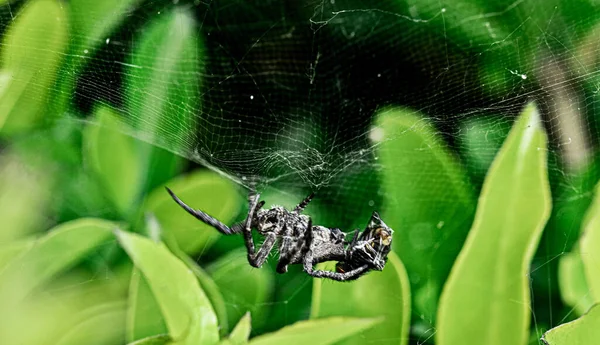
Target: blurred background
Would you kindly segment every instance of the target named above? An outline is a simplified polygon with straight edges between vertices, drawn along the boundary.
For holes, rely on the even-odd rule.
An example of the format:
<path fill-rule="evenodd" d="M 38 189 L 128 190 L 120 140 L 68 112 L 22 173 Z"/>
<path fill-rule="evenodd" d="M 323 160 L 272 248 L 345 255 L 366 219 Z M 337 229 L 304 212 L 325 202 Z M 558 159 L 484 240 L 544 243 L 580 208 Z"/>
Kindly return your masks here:
<path fill-rule="evenodd" d="M 471 225 L 485 174 L 517 116 L 531 100 L 538 106 L 549 138 L 549 170 L 554 208 L 531 266 L 533 334 L 579 316 L 586 308 L 560 295 L 559 263 L 575 244 L 598 177 L 600 26 L 600 3 L 593 0 L 495 0 L 294 1 L 74 0 L 0 0 L 0 249 L 0 264 L 22 249 L 27 240 L 67 222 L 90 216 L 110 220 L 133 232 L 148 233 L 151 216 L 172 233 L 176 243 L 207 272 L 221 292 L 230 329 L 247 310 L 253 311 L 253 335 L 266 333 L 310 316 L 312 280 L 297 268 L 278 276 L 272 267 L 254 271 L 245 262 L 242 239 L 223 237 L 192 219 L 170 202 L 161 186 L 168 184 L 187 202 L 230 224 L 244 218 L 248 189 L 257 188 L 267 203 L 291 207 L 313 191 L 317 195 L 307 210 L 314 223 L 349 231 L 364 227 L 374 209 L 396 230 L 394 249 L 406 266 L 412 294 L 411 344 L 433 343 L 437 298 Z M 93 252 L 41 288 L 13 319 L 14 331 L 40 327 L 27 343 L 39 343 L 73 327 L 75 310 L 109 307 L 112 333 L 97 344 L 119 344 L 125 339 L 125 306 L 132 265 L 114 240 Z M 384 137 L 376 117 L 391 108 L 397 111 L 406 129 Z M 378 152 L 383 145 L 395 151 L 393 159 L 382 160 Z"/>

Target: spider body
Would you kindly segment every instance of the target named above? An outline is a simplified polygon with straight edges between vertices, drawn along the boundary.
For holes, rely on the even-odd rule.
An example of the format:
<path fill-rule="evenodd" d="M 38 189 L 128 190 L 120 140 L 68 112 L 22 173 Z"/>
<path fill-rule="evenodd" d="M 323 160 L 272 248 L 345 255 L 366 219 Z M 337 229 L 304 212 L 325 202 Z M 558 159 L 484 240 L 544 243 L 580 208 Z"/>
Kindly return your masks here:
<path fill-rule="evenodd" d="M 375 211 L 366 229 L 359 236 L 359 229 L 355 231 L 353 239 L 349 242 L 345 241 L 345 234 L 339 229 L 312 225 L 311 217 L 301 214 L 312 198 L 312 194 L 290 211 L 281 206 L 274 206 L 269 209 L 262 209 L 265 201 L 259 201 L 259 195 L 249 195 L 249 211 L 245 221 L 229 227 L 202 211 L 193 209 L 180 200 L 168 187 L 167 190 L 176 202 L 189 213 L 205 223 L 214 227 L 220 232 L 227 235 L 242 233 L 247 250 L 249 263 L 257 268 L 262 266 L 271 250 L 277 245 L 279 253 L 279 260 L 276 269 L 278 273 L 286 273 L 288 265 L 302 264 L 306 272 L 313 277 L 326 278 L 340 281 L 353 280 L 370 270 L 380 270 L 384 268 L 391 245 L 393 230 L 383 223 Z M 336 272 L 315 270 L 313 265 L 327 261 L 337 261 Z M 264 239 L 262 246 L 256 251 L 252 234 L 254 228 Z"/>

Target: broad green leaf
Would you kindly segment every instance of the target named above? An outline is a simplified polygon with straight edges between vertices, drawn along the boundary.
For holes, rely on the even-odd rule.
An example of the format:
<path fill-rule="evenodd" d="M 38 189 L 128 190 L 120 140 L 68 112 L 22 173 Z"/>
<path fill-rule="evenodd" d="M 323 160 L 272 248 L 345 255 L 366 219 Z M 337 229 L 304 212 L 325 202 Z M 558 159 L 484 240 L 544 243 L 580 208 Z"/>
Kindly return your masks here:
<path fill-rule="evenodd" d="M 37 288 L 33 291 L 15 307 L 7 307 L 3 305 L 0 309 L 0 338 L 3 344 L 36 345 L 43 344 L 124 344 L 124 310 L 126 303 L 126 273 L 121 270 L 130 264 L 117 267 L 112 267 L 110 272 L 100 275 L 96 272 L 81 270 L 76 268 L 60 274 L 43 286 Z M 91 337 L 83 342 L 77 341 L 87 334 Z"/>
<path fill-rule="evenodd" d="M 149 337 L 133 342 L 132 342 L 127 345 L 166 345 L 170 344 L 171 340 L 171 338 L 167 335 L 157 335 Z"/>
<path fill-rule="evenodd" d="M 243 202 L 237 192 L 234 184 L 213 172 L 204 170 L 172 180 L 166 184 L 171 189 L 185 202 L 193 208 L 200 209 L 223 222 L 229 225 L 238 214 Z M 193 253 L 206 250 L 216 239 L 219 235 L 218 231 L 196 219 L 180 207 L 163 188 L 156 188 L 146 200 L 144 208 L 145 212 L 154 214 L 164 232 L 172 234 L 175 238 L 179 247 L 186 253 Z"/>
<path fill-rule="evenodd" d="M 82 344 L 91 345 L 116 344 L 123 341 L 125 333 L 124 325 L 126 310 L 126 304 L 123 302 L 109 303 L 85 310 L 77 314 L 79 322 L 67 331 L 55 345 L 78 345 Z"/>
<path fill-rule="evenodd" d="M 248 312 L 240 319 L 228 338 L 231 344 L 238 345 L 247 344 L 251 331 L 251 314 Z"/>
<path fill-rule="evenodd" d="M 313 293 L 311 319 L 333 316 L 374 317 L 384 316 L 384 320 L 376 326 L 343 341 L 339 344 L 363 344 L 367 338 L 369 342 L 375 342 L 379 344 L 407 344 L 411 317 L 410 310 L 410 294 L 408 278 L 402 262 L 393 251 L 389 256 L 385 269 L 381 272 L 371 272 L 355 281 L 349 282 L 333 282 L 317 279 L 313 279 Z M 321 269 L 332 270 L 334 267 L 330 263 L 317 265 Z"/>
<path fill-rule="evenodd" d="M 76 41 L 72 48 L 79 55 L 91 54 L 93 48 L 102 45 L 108 45 L 111 43 L 110 36 L 112 30 L 121 22 L 125 20 L 136 7 L 141 0 L 108 0 L 91 2 L 86 0 L 70 0 L 69 7 L 72 25 L 72 31 L 77 34 L 73 37 Z M 84 49 L 88 50 L 87 54 Z"/>
<path fill-rule="evenodd" d="M 129 293 L 129 302 L 127 314 L 127 331 L 126 338 L 128 342 L 133 342 L 151 336 L 159 334 L 166 334 L 168 330 L 158 304 L 145 277 L 136 269 L 132 272 Z"/>
<path fill-rule="evenodd" d="M 0 244 L 8 243 L 34 233 L 47 229 L 48 215 L 53 201 L 52 189 L 54 182 L 54 175 L 51 170 L 45 170 L 30 163 L 17 152 L 7 152 L 0 156 L 0 216 L 2 227 L 0 234 Z"/>
<path fill-rule="evenodd" d="M 167 245 L 171 251 L 176 256 L 187 265 L 189 269 L 193 272 L 210 301 L 218 320 L 220 335 L 226 335 L 229 329 L 226 306 L 218 287 L 212 279 L 193 259 L 180 249 L 174 236 L 169 232 L 159 228 L 163 240 Z M 153 215 L 146 218 L 151 222 L 156 222 L 155 226 L 160 226 Z"/>
<path fill-rule="evenodd" d="M 118 115 L 106 106 L 98 106 L 95 111 L 95 118 L 98 125 L 87 125 L 83 136 L 85 153 L 100 183 L 105 187 L 107 195 L 121 214 L 126 217 L 134 211 L 138 206 L 136 202 L 140 192 L 140 180 L 143 175 L 136 151 L 135 142 L 132 138 L 119 131 L 123 124 L 117 117 Z"/>
<path fill-rule="evenodd" d="M 8 244 L 0 246 L 0 273 L 3 269 L 8 263 L 16 258 L 20 255 L 26 252 L 35 244 L 35 240 L 32 239 L 28 240 L 24 240 L 9 242 Z"/>
<path fill-rule="evenodd" d="M 543 342 L 548 345 L 571 345 L 596 344 L 600 338 L 600 315 L 600 305 L 597 304 L 590 309 L 587 313 L 576 320 L 556 327 L 546 332 L 542 338 Z"/>
<path fill-rule="evenodd" d="M 199 30 L 192 14 L 189 10 L 180 7 L 156 16 L 141 33 L 131 55 L 125 75 L 125 100 L 131 126 L 142 134 L 144 140 L 169 149 L 175 152 L 191 152 L 195 149 L 193 145 L 196 126 L 195 116 L 200 113 L 201 86 L 203 70 L 204 47 L 198 35 Z M 179 157 L 149 144 L 139 142 L 141 160 L 148 166 L 146 170 L 152 172 L 145 183 L 149 189 L 163 183 L 177 172 L 181 161 Z"/>
<path fill-rule="evenodd" d="M 148 282 L 161 310 L 171 337 L 176 344 L 191 344 L 189 345 L 215 344 L 218 340 L 217 320 L 209 301 L 200 287 L 197 279 L 185 264 L 178 259 L 161 243 L 156 243 L 149 239 L 138 235 L 124 232 L 117 232 L 117 238 L 136 266 L 144 275 Z"/>
<path fill-rule="evenodd" d="M 254 316 L 252 320 L 252 327 L 257 328 L 261 327 L 268 319 L 268 315 L 265 311 L 271 296 L 274 278 L 273 271 L 266 267 L 255 269 L 248 265 L 247 254 L 245 248 L 228 253 L 207 267 L 207 272 L 218 287 L 226 302 L 228 323 L 233 324 L 249 311 Z"/>
<path fill-rule="evenodd" d="M 64 272 L 93 251 L 114 240 L 112 231 L 118 227 L 115 223 L 97 219 L 81 219 L 56 226 L 45 236 L 36 241 L 29 250 L 10 262 L 0 274 L 0 297 L 1 305 L 6 305 L 5 303 L 15 304 L 27 296 L 29 292 L 45 283 L 60 272 Z"/>
<path fill-rule="evenodd" d="M 510 124 L 507 119 L 499 116 L 494 117 L 486 115 L 469 119 L 463 122 L 461 126 L 461 131 L 458 137 L 460 141 L 460 149 L 465 162 L 465 166 L 468 167 L 470 173 L 476 177 L 478 182 L 482 181 L 493 160 L 503 143 L 510 129 Z"/>
<path fill-rule="evenodd" d="M 174 255 L 186 264 L 196 277 L 201 287 L 209 299 L 217 317 L 219 326 L 219 331 L 222 336 L 227 334 L 229 330 L 226 306 L 222 296 L 217 286 L 210 276 L 190 257 L 180 249 L 174 237 L 165 229 L 161 228 L 153 214 L 146 214 L 146 228 L 149 235 L 154 241 L 163 241 Z M 138 297 L 141 301 L 135 305 L 131 305 L 130 314 L 130 330 L 136 329 L 135 336 L 127 338 L 130 340 L 137 339 L 152 334 L 158 334 L 161 328 L 166 334 L 166 326 L 160 313 L 155 313 L 151 310 L 158 310 L 158 306 L 147 285 L 143 276 L 140 280 L 140 289 L 148 291 L 142 297 Z M 135 291 L 133 283 L 137 280 L 132 276 L 132 294 Z M 146 330 L 140 333 L 140 327 Z M 134 317 L 137 312 L 138 316 Z"/>
<path fill-rule="evenodd" d="M 72 77 L 79 75 L 88 62 L 92 61 L 97 49 L 114 44 L 115 40 L 111 40 L 111 33 L 121 22 L 128 18 L 130 14 L 141 0 L 105 0 L 101 1 L 71 0 L 68 7 L 71 24 L 71 32 L 77 33 L 71 36 L 69 51 L 59 73 L 59 85 L 55 90 L 52 103 L 50 105 L 53 116 L 60 116 L 66 112 L 68 104 L 72 101 L 72 97 L 77 79 Z"/>
<path fill-rule="evenodd" d="M 579 251 L 566 253 L 561 256 L 559 260 L 558 271 L 558 281 L 562 299 L 565 304 L 575 309 L 576 313 L 580 315 L 584 314 L 594 303 L 585 275 L 583 263 Z"/>
<path fill-rule="evenodd" d="M 67 17 L 64 12 L 64 7 L 59 1 L 49 0 L 35 0 L 24 5 L 4 35 L 0 55 L 0 129 L 5 133 L 21 131 L 38 124 L 45 114 L 48 94 L 55 79 L 59 64 L 64 55 L 68 39 L 68 24 Z"/>
<path fill-rule="evenodd" d="M 588 284 L 594 303 L 600 303 L 600 215 L 600 183 L 596 187 L 594 200 L 586 215 L 582 236 L 580 239 L 580 253 L 584 268 L 586 280 Z"/>
<path fill-rule="evenodd" d="M 493 163 L 484 182 L 474 223 L 465 244 L 458 257 L 446 284 L 440 300 L 436 338 L 436 344 L 513 344 L 527 344 L 530 318 L 529 266 L 545 224 L 550 214 L 551 204 L 547 173 L 547 140 L 537 108 L 531 103 L 525 109 L 515 123 L 509 135 Z"/>
<path fill-rule="evenodd" d="M 284 327 L 278 331 L 253 338 L 250 342 L 251 345 L 269 345 L 294 344 L 299 344 L 322 345 L 333 344 L 338 341 L 366 330 L 382 321 L 378 319 L 365 319 L 338 317 L 331 318 L 298 322 L 289 326 Z"/>
<path fill-rule="evenodd" d="M 400 257 L 407 270 L 411 286 L 414 313 L 431 322 L 435 316 L 437 300 L 443 284 L 462 245 L 473 218 L 475 203 L 472 188 L 464 172 L 446 147 L 433 126 L 419 114 L 407 109 L 387 109 L 378 114 L 375 127 L 371 130 L 370 139 L 379 146 L 377 152 L 378 160 L 384 168 L 383 173 L 384 209 L 380 212 L 385 222 L 395 230 L 393 249 Z"/>

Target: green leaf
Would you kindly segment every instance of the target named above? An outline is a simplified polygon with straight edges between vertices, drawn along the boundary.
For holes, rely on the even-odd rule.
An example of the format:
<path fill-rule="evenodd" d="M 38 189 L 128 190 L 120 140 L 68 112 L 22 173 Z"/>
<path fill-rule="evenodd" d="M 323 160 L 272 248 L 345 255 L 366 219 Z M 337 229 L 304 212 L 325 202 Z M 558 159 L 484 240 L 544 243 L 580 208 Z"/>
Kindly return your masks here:
<path fill-rule="evenodd" d="M 465 163 L 471 173 L 477 178 L 478 182 L 482 181 L 493 160 L 507 136 L 510 129 L 510 124 L 505 117 L 487 115 L 469 119 L 462 123 L 461 128 L 461 135 L 457 138 L 461 141 L 459 146 Z"/>
<path fill-rule="evenodd" d="M 85 153 L 100 183 L 105 187 L 107 195 L 121 214 L 126 217 L 139 207 L 135 201 L 139 198 L 140 188 L 140 181 L 143 175 L 138 158 L 134 140 L 118 130 L 124 126 L 112 110 L 105 106 L 98 106 L 95 111 L 95 115 L 98 125 L 88 125 L 83 135 Z"/>
<path fill-rule="evenodd" d="M 550 330 L 543 335 L 542 340 L 546 345 L 562 345 L 585 344 L 595 344 L 600 338 L 600 315 L 600 305 L 596 305 L 588 311 L 588 313 L 573 321 L 556 327 Z"/>
<path fill-rule="evenodd" d="M 95 219 L 80 219 L 55 227 L 45 236 L 38 240 L 29 250 L 10 262 L 0 274 L 0 297 L 1 305 L 16 304 L 30 293 L 29 292 L 43 284 L 59 273 L 68 269 L 94 250 L 109 243 L 113 238 L 113 230 L 117 228 L 116 223 Z"/>
<path fill-rule="evenodd" d="M 579 251 L 566 253 L 561 256 L 559 260 L 558 271 L 558 281 L 562 299 L 565 304 L 573 308 L 578 315 L 584 314 L 594 303 L 585 275 L 584 266 Z"/>
<path fill-rule="evenodd" d="M 211 305 L 201 288 L 196 278 L 186 265 L 169 252 L 165 245 L 158 243 L 138 235 L 124 232 L 117 232 L 117 238 L 137 267 L 145 276 L 162 312 L 171 337 L 176 344 L 215 344 L 218 340 L 218 333 L 217 320 Z"/>
<path fill-rule="evenodd" d="M 55 345 L 77 345 L 81 344 L 92 345 L 115 344 L 123 341 L 125 331 L 124 327 L 124 323 L 126 311 L 126 305 L 122 302 L 113 302 L 94 307 L 77 314 L 80 322 L 70 328 Z"/>
<path fill-rule="evenodd" d="M 172 11 L 159 14 L 142 33 L 133 49 L 125 75 L 125 98 L 130 125 L 142 135 L 144 140 L 179 153 L 195 152 L 194 139 L 196 128 L 195 116 L 200 113 L 201 85 L 203 70 L 204 47 L 198 35 L 198 28 L 194 19 L 194 15 L 187 10 L 180 7 Z M 179 157 L 148 144 L 140 142 L 140 154 L 147 167 L 146 171 L 152 172 L 146 183 L 149 189 L 157 186 L 173 176 L 181 163 Z"/>
<path fill-rule="evenodd" d="M 382 272 L 372 272 L 353 282 L 331 282 L 320 279 L 313 279 L 313 293 L 311 318 L 321 318 L 331 316 L 384 317 L 383 322 L 351 338 L 344 339 L 340 344 L 363 344 L 367 339 L 378 344 L 407 344 L 409 334 L 410 318 L 410 294 L 408 277 L 400 259 L 392 252 L 388 257 L 388 261 L 385 268 Z M 320 269 L 332 270 L 333 264 L 319 264 Z"/>
<path fill-rule="evenodd" d="M 168 332 L 168 330 L 158 304 L 145 277 L 136 269 L 132 272 L 129 290 L 129 300 L 127 320 L 127 334 L 126 338 L 128 342 L 133 342 L 151 336 Z"/>
<path fill-rule="evenodd" d="M 224 300 L 228 302 L 226 305 L 229 324 L 233 324 L 249 311 L 254 317 L 252 321 L 253 328 L 260 328 L 268 319 L 268 315 L 266 307 L 271 298 L 274 281 L 273 271 L 266 267 L 256 269 L 249 267 L 246 250 L 243 248 L 229 253 L 219 259 L 207 267 L 207 271 L 214 281 L 223 296 Z"/>
<path fill-rule="evenodd" d="M 595 190 L 595 197 L 586 215 L 584 224 L 582 237 L 580 239 L 580 253 L 584 268 L 586 280 L 590 290 L 592 298 L 595 303 L 600 303 L 600 215 L 600 184 L 598 184 Z"/>
<path fill-rule="evenodd" d="M 221 336 L 227 334 L 229 327 L 226 306 L 218 287 L 212 279 L 193 259 L 180 249 L 175 239 L 170 232 L 159 229 L 164 241 L 172 252 L 176 256 L 187 265 L 189 269 L 193 272 L 210 301 L 216 314 L 218 321 Z M 152 222 L 156 222 L 155 226 L 160 226 L 153 215 L 146 218 Z"/>
<path fill-rule="evenodd" d="M 239 321 L 231 333 L 228 338 L 229 342 L 234 345 L 238 345 L 247 344 L 251 331 L 251 315 L 248 311 Z"/>
<path fill-rule="evenodd" d="M 28 251 L 35 244 L 35 240 L 28 240 L 12 241 L 7 244 L 0 247 L 0 273 L 6 265 L 20 255 Z"/>
<path fill-rule="evenodd" d="M 364 319 L 336 317 L 331 318 L 306 321 L 301 321 L 289 326 L 284 327 L 278 331 L 253 338 L 250 342 L 251 345 L 265 345 L 298 344 L 323 345 L 331 344 L 372 327 L 382 320 L 376 319 Z"/>
<path fill-rule="evenodd" d="M 400 257 L 407 270 L 411 286 L 414 313 L 431 322 L 435 316 L 437 300 L 443 284 L 462 245 L 473 218 L 475 203 L 472 188 L 464 172 L 450 153 L 432 125 L 418 113 L 407 109 L 387 109 L 378 114 L 375 126 L 370 133 L 371 140 L 378 145 L 378 161 L 385 167 L 383 171 L 384 209 L 381 213 L 386 223 L 395 230 L 393 249 Z"/>
<path fill-rule="evenodd" d="M 0 156 L 0 216 L 2 227 L 0 234 L 0 243 L 7 243 L 37 232 L 47 229 L 48 218 L 51 207 L 56 197 L 52 193 L 55 181 L 55 175 L 52 169 L 48 169 L 49 165 L 39 164 L 31 164 L 24 155 L 9 151 Z M 35 154 L 40 155 L 37 149 Z"/>
<path fill-rule="evenodd" d="M 171 338 L 167 335 L 154 335 L 156 336 L 152 336 L 133 342 L 132 342 L 127 345 L 166 345 L 170 343 L 171 342 Z"/>
<path fill-rule="evenodd" d="M 492 165 L 483 186 L 475 219 L 473 226 L 448 279 L 440 300 L 436 338 L 436 344 L 513 344 L 527 344 L 530 318 L 529 266 L 551 208 L 550 193 L 547 174 L 547 140 L 537 108 L 531 103 L 525 109 L 518 119 Z"/>
<path fill-rule="evenodd" d="M 77 34 L 71 36 L 69 51 L 65 61 L 61 66 L 58 85 L 52 98 L 51 111 L 55 117 L 65 113 L 68 105 L 71 101 L 77 79 L 72 77 L 79 75 L 88 62 L 93 61 L 92 57 L 99 47 L 112 44 L 110 34 L 121 22 L 125 20 L 141 0 L 105 0 L 101 1 L 71 0 L 68 6 L 72 32 Z"/>
<path fill-rule="evenodd" d="M 191 207 L 202 210 L 226 224 L 230 224 L 239 212 L 243 201 L 238 194 L 233 183 L 210 171 L 203 170 L 186 176 L 180 177 L 167 183 L 168 187 L 174 191 L 179 197 Z M 156 188 L 145 202 L 144 213 L 152 213 L 157 219 L 163 231 L 174 236 L 179 247 L 186 253 L 193 253 L 206 249 L 218 238 L 219 234 L 214 228 L 199 221 L 180 207 L 163 188 Z"/>
<path fill-rule="evenodd" d="M 67 29 L 68 23 L 62 4 L 58 1 L 50 0 L 34 0 L 23 7 L 5 34 L 0 53 L 0 129 L 5 133 L 22 131 L 38 124 L 45 114 L 46 110 L 48 93 L 56 76 L 59 65 L 66 49 L 68 37 Z"/>

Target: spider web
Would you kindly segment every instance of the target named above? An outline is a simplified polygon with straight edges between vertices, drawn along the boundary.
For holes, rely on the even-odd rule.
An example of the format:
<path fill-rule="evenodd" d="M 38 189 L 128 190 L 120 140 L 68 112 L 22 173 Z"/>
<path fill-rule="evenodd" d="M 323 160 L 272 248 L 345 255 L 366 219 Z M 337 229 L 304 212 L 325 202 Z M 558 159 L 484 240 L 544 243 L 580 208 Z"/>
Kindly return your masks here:
<path fill-rule="evenodd" d="M 542 111 L 545 126 L 551 140 L 551 174 L 558 189 L 572 192 L 554 195 L 555 203 L 570 203 L 590 196 L 572 175 L 587 168 L 597 149 L 596 107 L 600 82 L 598 78 L 597 5 L 594 1 L 576 4 L 560 0 L 474 1 L 450 1 L 410 0 L 383 2 L 326 0 L 291 3 L 270 1 L 253 4 L 241 1 L 211 2 L 141 1 L 126 12 L 122 23 L 96 43 L 100 48 L 88 55 L 88 43 L 74 35 L 66 58 L 83 57 L 85 64 L 72 95 L 75 114 L 51 114 L 60 118 L 77 116 L 87 123 L 95 123 L 91 115 L 96 104 L 104 103 L 120 113 L 125 124 L 123 131 L 216 171 L 247 188 L 269 188 L 296 196 L 316 190 L 316 204 L 326 207 L 337 223 L 326 226 L 349 226 L 365 215 L 364 209 L 380 208 L 384 192 L 379 186 L 382 167 L 377 158 L 378 136 L 373 130 L 374 114 L 393 105 L 407 108 L 434 124 L 435 133 L 457 154 L 476 191 L 508 127 L 527 101 L 535 100 Z M 151 66 L 139 53 L 140 39 L 150 25 L 176 8 L 192 20 L 192 31 L 199 37 L 194 59 L 179 61 L 167 58 Z M 166 108 L 180 117 L 159 117 L 165 109 L 146 106 L 141 113 L 130 97 L 137 92 L 156 99 L 164 96 L 166 90 L 178 90 L 180 102 L 167 103 Z M 565 239 L 536 262 L 534 273 L 544 271 L 573 244 L 573 230 L 562 230 Z M 154 80 L 154 87 L 125 92 L 126 84 L 140 78 L 139 70 L 178 75 L 175 79 Z M 14 16 L 29 4 L 7 2 L 2 8 L 1 31 L 5 31 Z M 445 188 L 437 173 L 416 169 L 406 175 L 410 180 L 430 179 L 432 188 Z M 466 146 L 468 135 L 479 135 L 491 139 L 476 147 Z M 306 288 L 306 279 L 284 299 L 273 303 L 286 304 Z M 77 71 L 73 64 L 57 80 L 73 79 Z M 94 27 L 97 13 L 90 11 L 79 20 L 92 22 Z M 477 121 L 484 121 L 491 130 L 475 132 Z M 173 37 L 184 34 L 183 28 L 170 27 Z M 62 92 L 57 83 L 49 87 L 58 95 Z M 164 41 L 148 42 L 164 48 Z M 552 300 L 552 292 L 539 298 Z M 552 314 L 533 319 L 552 319 Z M 48 108 L 55 106 L 50 98 Z"/>

